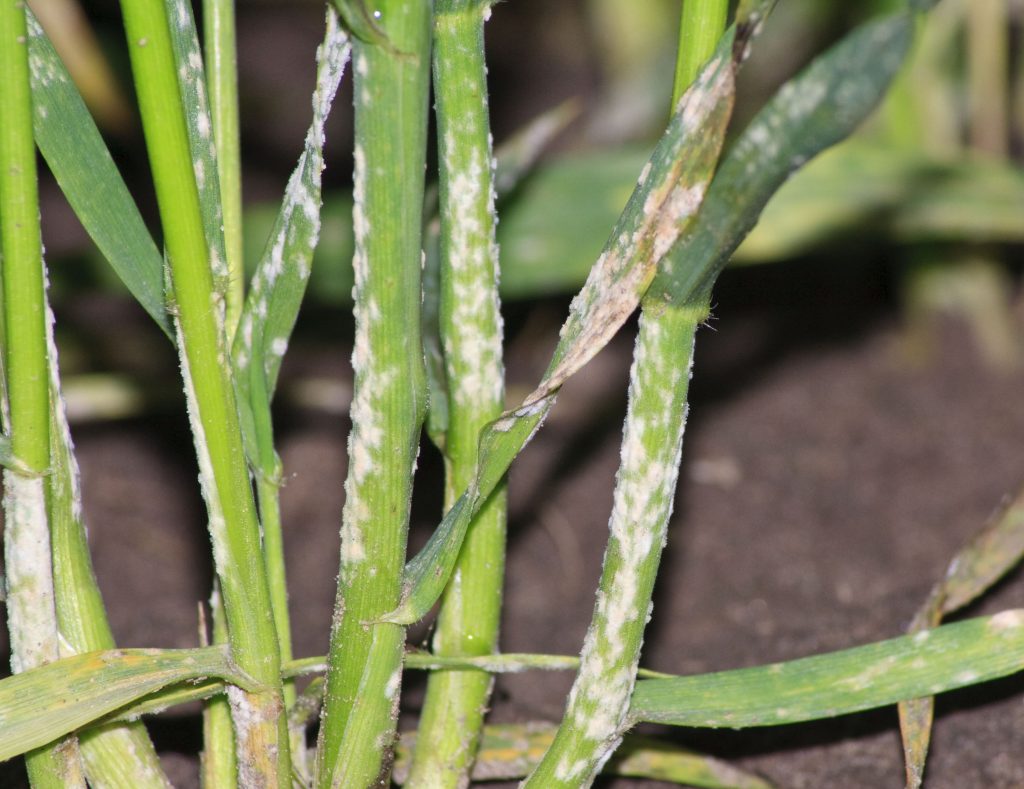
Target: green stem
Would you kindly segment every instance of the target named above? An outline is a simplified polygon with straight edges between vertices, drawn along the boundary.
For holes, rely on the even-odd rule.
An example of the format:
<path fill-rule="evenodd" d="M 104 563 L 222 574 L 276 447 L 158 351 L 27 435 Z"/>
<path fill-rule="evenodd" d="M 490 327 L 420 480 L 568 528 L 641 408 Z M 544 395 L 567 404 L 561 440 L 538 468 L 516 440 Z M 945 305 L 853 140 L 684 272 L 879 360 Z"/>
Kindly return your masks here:
<path fill-rule="evenodd" d="M 203 750 L 200 756 L 201 785 L 207 789 L 219 789 L 233 786 L 237 779 L 237 760 L 235 754 L 235 741 L 232 725 L 230 705 L 224 693 L 220 693 L 205 700 L 203 707 Z M 206 647 L 208 637 L 212 635 L 212 643 L 216 645 L 229 643 L 229 636 L 225 619 L 223 600 L 215 582 L 208 609 L 211 617 L 210 632 L 206 632 L 206 623 L 201 621 L 200 643 Z"/>
<path fill-rule="evenodd" d="M 680 19 L 679 43 L 673 92 L 672 106 L 676 105 L 683 94 L 696 77 L 701 67 L 714 50 L 714 46 L 725 27 L 729 4 L 720 0 L 683 0 Z"/>
<path fill-rule="evenodd" d="M 214 140 L 216 148 L 226 261 L 229 280 L 226 292 L 226 327 L 229 343 L 236 329 L 244 300 L 244 284 L 241 173 L 239 131 L 238 84 L 234 0 L 203 0 L 204 53 Z"/>
<path fill-rule="evenodd" d="M 445 506 L 448 510 L 473 479 L 477 458 L 478 435 L 484 426 L 501 415 L 504 400 L 501 325 L 497 287 L 498 250 L 496 244 L 491 140 L 488 116 L 483 27 L 491 3 L 477 0 L 443 0 L 437 3 L 434 27 L 434 84 L 440 148 L 441 246 L 441 334 L 450 402 L 445 448 L 447 473 Z M 474 519 L 460 553 L 453 578 L 444 595 L 433 644 L 435 654 L 447 656 L 485 655 L 495 651 L 500 617 L 505 547 L 506 499 L 503 486 L 494 492 Z M 492 683 L 490 675 L 472 671 L 439 671 L 430 675 L 409 781 L 413 786 L 446 787 L 466 786 L 476 753 Z"/>
<path fill-rule="evenodd" d="M 45 278 L 43 266 L 28 59 L 28 37 L 25 4 L 14 0 L 1 0 L 0 5 L 0 173 L 0 249 L 3 255 L 2 275 L 4 335 L 4 363 L 8 400 L 6 412 L 13 456 L 18 466 L 4 471 L 6 602 L 11 648 L 11 668 L 15 674 L 60 658 L 44 477 L 50 466 L 50 386 L 45 307 Z M 27 771 L 34 787 L 84 786 L 77 740 L 72 737 L 26 754 Z"/>
<path fill-rule="evenodd" d="M 331 635 L 326 693 L 318 745 L 316 785 L 359 789 L 387 780 L 397 715 L 405 628 L 378 620 L 397 606 L 406 547 L 412 479 L 425 403 L 425 388 L 420 323 L 421 236 L 429 70 L 431 0 L 378 0 L 376 22 L 387 35 L 388 43 L 354 43 L 355 161 L 355 311 L 354 390 L 338 591 Z"/>
<path fill-rule="evenodd" d="M 595 612 L 581 655 L 581 666 L 568 701 L 567 710 L 554 742 L 524 786 L 537 788 L 589 786 L 607 757 L 622 740 L 651 598 L 673 501 L 685 423 L 687 387 L 695 330 L 706 314 L 703 308 L 687 309 L 669 307 L 659 314 L 642 313 L 631 378 L 630 401 L 623 441 L 623 460 L 618 473 L 610 531 Z"/>
<path fill-rule="evenodd" d="M 287 785 L 291 777 L 286 721 L 283 712 L 280 661 L 256 513 L 227 356 L 223 320 L 215 290 L 172 49 L 167 8 L 160 0 L 126 0 L 122 3 L 130 53 L 165 238 L 179 337 L 179 348 L 203 490 L 207 504 L 216 567 L 222 590 L 233 657 L 241 669 L 257 680 L 262 690 L 251 693 L 229 687 L 238 747 L 240 782 L 244 785 Z"/>
<path fill-rule="evenodd" d="M 644 303 L 630 378 L 629 401 L 607 545 L 594 614 L 581 653 L 581 665 L 568 699 L 565 716 L 549 749 L 523 785 L 535 789 L 573 788 L 590 785 L 631 724 L 628 718 L 630 700 L 635 684 L 646 623 L 650 615 L 652 595 L 674 499 L 687 411 L 687 396 L 696 328 L 709 312 L 706 297 L 680 307 Z M 673 105 L 679 100 L 715 47 L 724 27 L 728 4 L 725 0 L 687 0 L 684 7 Z"/>

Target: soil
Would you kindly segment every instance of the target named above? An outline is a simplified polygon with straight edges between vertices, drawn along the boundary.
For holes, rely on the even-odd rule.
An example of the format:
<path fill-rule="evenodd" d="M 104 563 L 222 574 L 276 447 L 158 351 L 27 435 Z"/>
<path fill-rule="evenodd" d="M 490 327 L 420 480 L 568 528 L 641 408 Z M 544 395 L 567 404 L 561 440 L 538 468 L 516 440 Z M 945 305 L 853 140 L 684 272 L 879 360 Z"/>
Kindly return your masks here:
<path fill-rule="evenodd" d="M 705 672 L 782 660 L 898 635 L 959 547 L 1022 482 L 1023 374 L 994 371 L 982 364 L 961 327 L 947 324 L 936 329 L 944 351 L 923 365 L 910 365 L 896 313 L 886 295 L 889 274 L 883 266 L 837 270 L 809 264 L 732 271 L 722 280 L 713 322 L 700 334 L 680 488 L 644 655 L 645 666 L 675 673 Z M 577 653 L 591 612 L 617 463 L 633 326 L 565 387 L 551 419 L 512 468 L 509 566 L 502 650 Z M 96 569 L 120 646 L 187 647 L 197 644 L 197 602 L 207 597 L 211 574 L 192 454 L 169 363 L 163 370 L 170 406 L 130 420 L 75 424 L 74 429 Z M 284 370 L 279 446 L 288 480 L 282 497 L 297 655 L 323 654 L 334 593 L 348 426 L 343 411 L 350 388 L 348 329 L 321 332 L 312 313 Z M 903 776 L 894 708 L 829 721 L 744 732 L 656 729 L 657 733 L 760 773 L 782 787 L 899 787 Z M 932 789 L 1024 786 L 1022 681 L 1018 678 L 952 694 L 940 700 L 928 784 Z M 520 394 L 540 375 L 566 304 L 552 300 L 507 310 L 511 390 Z M 492 721 L 558 720 L 571 675 L 530 673 L 498 679 Z M 65 318 L 94 351 L 125 349 L 119 339 L 134 321 L 145 321 L 130 307 L 104 297 L 67 304 Z M 152 731 L 176 786 L 197 786 L 198 716 L 188 709 L 153 720 Z M 411 540 L 422 544 L 439 513 L 440 464 L 433 449 L 424 446 Z M 968 614 L 1024 606 L 1024 581 L 1014 574 Z M 406 707 L 414 711 L 422 694 L 422 679 L 409 676 Z M 315 380 L 331 408 L 304 405 Z M 602 783 L 605 789 L 668 785 L 616 779 Z M 9 765 L 0 785 L 18 787 L 22 781 Z M 156 370 L 163 356 L 134 355 Z M 410 633 L 412 643 L 425 643 L 423 626 Z"/>

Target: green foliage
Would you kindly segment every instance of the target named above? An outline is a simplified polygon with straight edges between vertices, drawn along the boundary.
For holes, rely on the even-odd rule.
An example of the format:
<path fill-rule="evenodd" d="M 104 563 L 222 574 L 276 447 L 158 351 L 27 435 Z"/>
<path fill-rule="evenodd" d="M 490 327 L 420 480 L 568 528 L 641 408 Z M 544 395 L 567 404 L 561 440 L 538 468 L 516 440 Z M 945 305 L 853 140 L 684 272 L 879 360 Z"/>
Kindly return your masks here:
<path fill-rule="evenodd" d="M 638 681 L 630 709 L 630 720 L 687 726 L 740 728 L 814 720 L 892 704 L 903 699 L 938 693 L 1019 672 L 1024 641 L 1024 611 L 1011 610 L 989 617 L 974 619 L 840 652 L 730 672 L 662 680 Z"/>

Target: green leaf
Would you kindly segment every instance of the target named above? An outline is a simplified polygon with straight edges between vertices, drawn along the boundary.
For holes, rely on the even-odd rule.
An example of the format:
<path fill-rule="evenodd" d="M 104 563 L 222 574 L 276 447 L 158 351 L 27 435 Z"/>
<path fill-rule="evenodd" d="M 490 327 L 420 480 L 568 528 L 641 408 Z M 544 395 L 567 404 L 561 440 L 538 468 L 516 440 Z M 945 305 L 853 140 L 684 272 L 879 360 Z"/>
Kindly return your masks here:
<path fill-rule="evenodd" d="M 715 758 L 701 755 L 649 737 L 627 735 L 622 744 L 604 767 L 603 774 L 643 778 L 709 789 L 771 789 L 771 784 L 756 776 Z M 556 727 L 549 722 L 520 724 L 502 724 L 485 726 L 481 743 L 471 776 L 473 781 L 515 780 L 525 777 L 536 765 L 554 738 Z M 396 761 L 393 778 L 396 783 L 404 784 L 408 776 L 410 755 L 416 743 L 416 732 L 404 732 L 396 748 Z"/>
<path fill-rule="evenodd" d="M 882 147 L 869 141 L 854 139 L 827 152 L 782 186 L 766 207 L 759 223 L 736 252 L 737 262 L 763 262 L 797 255 L 826 244 L 842 244 L 849 238 L 868 233 L 874 238 L 890 238 L 896 242 L 949 241 L 995 242 L 1024 240 L 1024 226 L 1019 220 L 1024 208 L 1024 172 L 1008 163 L 978 157 L 967 161 L 949 161 L 906 150 Z"/>
<path fill-rule="evenodd" d="M 426 223 L 423 233 L 424 256 L 422 282 L 421 328 L 428 401 L 428 407 L 425 419 L 425 429 L 429 438 L 441 452 L 445 454 L 449 421 L 449 390 L 440 330 L 441 292 L 440 221 L 436 216 Z"/>
<path fill-rule="evenodd" d="M 608 227 L 613 226 L 636 183 L 636 176 L 647 160 L 650 151 L 634 146 L 563 156 L 541 167 L 524 181 L 502 212 L 498 232 L 502 265 L 501 284 L 503 297 L 526 298 L 544 294 L 570 291 L 579 287 L 599 253 Z"/>
<path fill-rule="evenodd" d="M 29 52 L 31 68 L 36 142 L 62 190 L 86 231 L 133 295 L 169 337 L 174 335 L 165 306 L 163 259 L 123 181 L 95 124 L 66 69 L 35 19 L 29 13 Z"/>
<path fill-rule="evenodd" d="M 174 0 L 169 10 L 170 32 L 182 106 L 184 108 L 194 175 L 199 197 L 204 233 L 207 242 L 209 264 L 215 279 L 215 286 L 221 301 L 226 301 L 227 281 L 229 274 L 226 257 L 220 187 L 212 118 L 206 92 L 206 79 L 200 47 L 190 3 L 185 0 Z"/>
<path fill-rule="evenodd" d="M 633 194 L 584 287 L 574 301 L 547 373 L 523 404 L 489 425 L 481 435 L 477 471 L 472 484 L 446 515 L 425 548 L 408 563 L 403 579 L 403 598 L 398 608 L 382 620 L 406 625 L 421 618 L 436 601 L 447 582 L 472 517 L 501 480 L 512 461 L 547 415 L 562 384 L 596 354 L 635 310 L 654 273 L 657 264 L 696 213 L 717 160 L 732 107 L 735 63 L 732 58 L 733 37 L 727 32 L 717 54 L 684 97 L 642 174 Z"/>
<path fill-rule="evenodd" d="M 245 392 L 251 386 L 245 371 L 251 364 L 263 378 L 262 384 L 269 396 L 274 390 L 283 355 L 295 323 L 311 270 L 314 252 L 320 232 L 321 174 L 323 167 L 324 126 L 349 57 L 350 48 L 347 35 L 336 26 L 318 52 L 318 72 L 313 101 L 313 119 L 306 135 L 303 152 L 289 181 L 265 248 L 252 280 L 233 350 L 236 365 L 242 373 L 239 377 Z"/>
<path fill-rule="evenodd" d="M 898 13 L 866 24 L 856 29 L 784 86 L 759 113 L 723 159 L 694 227 L 667 256 L 647 297 L 685 304 L 697 293 L 707 292 L 737 247 L 755 225 L 769 199 L 795 170 L 821 151 L 848 136 L 876 106 L 901 65 L 911 43 L 914 19 L 910 13 Z"/>
<path fill-rule="evenodd" d="M 0 731 L 0 761 L 44 745 L 84 726 L 109 713 L 159 689 L 175 683 L 217 676 L 241 687 L 252 688 L 254 683 L 232 663 L 227 649 L 222 646 L 188 650 L 155 650 L 139 649 L 92 652 L 64 659 L 0 680 L 0 710 L 3 716 Z"/>
<path fill-rule="evenodd" d="M 551 144 L 579 115 L 580 105 L 576 99 L 570 99 L 537 116 L 495 149 L 495 161 L 494 186 L 498 199 L 506 197 L 517 187 L 522 180 L 533 172 L 541 156 Z M 631 182 L 637 171 L 633 170 Z"/>
<path fill-rule="evenodd" d="M 1016 609 L 859 647 L 771 665 L 671 679 L 643 680 L 637 683 L 630 709 L 630 722 L 656 722 L 682 726 L 741 728 L 782 724 L 827 718 L 893 704 L 902 700 L 936 694 L 1014 674 L 1024 668 L 1024 609 Z"/>
<path fill-rule="evenodd" d="M 908 151 L 880 147 L 871 141 L 854 139 L 822 154 L 798 172 L 771 197 L 756 226 L 735 251 L 733 264 L 764 263 L 784 259 L 866 235 L 899 243 L 938 242 L 1019 242 L 1024 240 L 1024 173 L 1013 165 L 993 160 L 948 161 Z M 507 298 L 525 298 L 578 288 L 600 248 L 602 229 L 610 225 L 626 201 L 647 153 L 633 146 L 561 156 L 540 168 L 521 185 L 503 212 L 498 237 L 502 252 L 502 295 Z"/>

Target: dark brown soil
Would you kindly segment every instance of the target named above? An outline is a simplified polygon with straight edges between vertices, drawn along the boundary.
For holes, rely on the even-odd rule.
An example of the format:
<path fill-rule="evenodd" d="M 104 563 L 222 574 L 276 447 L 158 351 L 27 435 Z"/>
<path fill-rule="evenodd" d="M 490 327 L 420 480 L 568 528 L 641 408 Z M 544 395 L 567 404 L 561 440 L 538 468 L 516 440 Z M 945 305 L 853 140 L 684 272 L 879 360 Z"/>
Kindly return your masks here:
<path fill-rule="evenodd" d="M 886 305 L 881 272 L 825 273 L 822 267 L 790 266 L 730 273 L 719 291 L 714 328 L 700 334 L 681 486 L 643 662 L 654 669 L 686 673 L 746 666 L 837 649 L 899 634 L 957 549 L 1024 480 L 1022 374 L 994 373 L 979 363 L 961 329 L 946 325 L 938 335 L 947 348 L 926 367 L 908 367 L 895 315 Z M 565 388 L 555 413 L 512 470 L 509 572 L 503 650 L 577 653 L 589 618 L 611 502 L 631 345 L 630 328 Z M 74 426 L 95 563 L 118 640 L 122 646 L 186 647 L 196 645 L 197 603 L 208 595 L 210 571 L 191 450 L 169 366 L 163 377 L 173 405 L 164 416 Z M 326 409 L 283 407 L 279 443 L 288 479 L 283 498 L 297 655 L 323 654 L 334 591 L 348 421 Z M 663 729 L 666 736 L 757 771 L 784 787 L 899 787 L 902 770 L 894 709 L 888 709 L 831 721 L 745 732 Z M 929 777 L 932 789 L 1024 786 L 1019 734 L 1024 728 L 1020 679 L 949 695 L 940 704 Z M 560 301 L 509 310 L 512 389 L 524 389 L 538 377 L 565 305 Z M 496 721 L 557 720 L 572 676 L 530 673 L 498 680 L 492 719 Z M 350 373 L 344 336 L 309 340 L 309 326 L 287 367 L 282 397 L 287 401 L 312 375 L 330 384 L 335 409 L 344 407 Z M 200 736 L 194 711 L 159 717 L 152 729 L 177 786 L 194 786 Z M 414 506 L 414 542 L 421 543 L 438 514 L 438 461 L 427 447 L 420 462 L 424 491 Z M 1024 605 L 1024 584 L 1013 575 L 970 614 Z M 70 320 L 115 309 L 105 300 L 67 310 Z M 423 683 L 410 676 L 407 697 L 415 708 Z M 123 332 L 128 318 L 118 309 L 111 324 Z M 20 779 L 8 771 L 0 784 L 16 788 Z M 636 781 L 612 780 L 605 787 L 641 786 Z M 421 626 L 410 635 L 416 644 L 427 637 Z M 103 348 L 104 329 L 91 346 Z"/>

